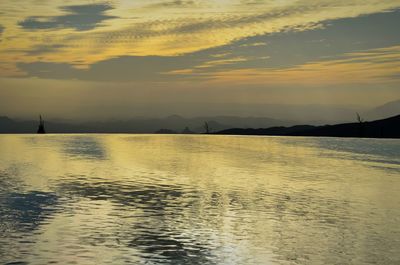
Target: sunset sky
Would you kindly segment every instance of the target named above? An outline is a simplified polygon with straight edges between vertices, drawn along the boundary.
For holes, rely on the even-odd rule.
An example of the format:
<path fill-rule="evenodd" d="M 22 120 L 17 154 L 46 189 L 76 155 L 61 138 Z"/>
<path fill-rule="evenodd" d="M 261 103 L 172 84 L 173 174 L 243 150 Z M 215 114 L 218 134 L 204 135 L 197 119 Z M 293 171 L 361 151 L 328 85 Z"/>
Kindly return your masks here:
<path fill-rule="evenodd" d="M 80 116 L 100 118 L 179 114 L 202 115 L 201 106 L 214 105 L 214 115 L 226 113 L 225 104 L 250 106 L 264 104 L 315 104 L 371 107 L 400 98 L 400 0 L 264 0 L 143 0 L 87 1 L 65 0 L 17 0 L 0 2 L 0 115 L 15 117 L 31 117 L 40 112 L 52 117 L 73 118 Z M 176 105 L 183 106 L 177 112 Z"/>

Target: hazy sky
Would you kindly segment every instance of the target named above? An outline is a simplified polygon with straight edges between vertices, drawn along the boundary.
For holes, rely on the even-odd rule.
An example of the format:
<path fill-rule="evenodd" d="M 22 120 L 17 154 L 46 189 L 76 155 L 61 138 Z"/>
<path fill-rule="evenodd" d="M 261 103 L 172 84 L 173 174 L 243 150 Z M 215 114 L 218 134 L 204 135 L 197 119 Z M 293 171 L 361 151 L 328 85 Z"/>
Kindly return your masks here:
<path fill-rule="evenodd" d="M 0 114 L 15 117 L 29 117 L 40 112 L 49 116 L 71 118 L 77 115 L 91 117 L 126 117 L 140 115 L 167 115 L 177 111 L 176 106 L 182 106 L 177 114 L 203 115 L 201 105 L 206 109 L 212 105 L 215 114 L 226 113 L 225 104 L 241 104 L 247 106 L 266 104 L 329 104 L 374 106 L 400 97 L 400 0 L 203 0 L 116 0 L 112 1 L 40 0 L 0 1 Z"/>

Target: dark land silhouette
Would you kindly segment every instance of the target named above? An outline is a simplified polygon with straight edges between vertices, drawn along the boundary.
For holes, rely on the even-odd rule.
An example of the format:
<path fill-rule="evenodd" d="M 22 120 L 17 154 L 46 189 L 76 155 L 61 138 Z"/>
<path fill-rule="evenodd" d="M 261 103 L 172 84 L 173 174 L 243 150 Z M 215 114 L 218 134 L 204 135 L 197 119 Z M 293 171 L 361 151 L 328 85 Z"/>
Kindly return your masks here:
<path fill-rule="evenodd" d="M 384 119 L 372 121 L 365 121 L 357 113 L 357 122 L 332 125 L 317 126 L 305 125 L 300 125 L 288 127 L 276 127 L 255 129 L 251 128 L 246 129 L 236 128 L 220 131 L 215 134 L 230 135 L 265 135 L 288 136 L 316 136 L 339 137 L 356 137 L 379 138 L 400 138 L 400 115 Z"/>
<path fill-rule="evenodd" d="M 264 117 L 246 117 L 224 116 L 211 116 L 188 118 L 176 115 L 172 115 L 161 118 L 145 118 L 139 117 L 126 120 L 117 120 L 117 119 L 102 121 L 92 121 L 84 122 L 80 121 L 50 120 L 46 119 L 46 132 L 49 133 L 153 133 L 158 132 L 162 129 L 168 130 L 177 133 L 203 133 L 205 130 L 204 125 L 206 121 L 213 132 L 219 131 L 235 127 L 240 128 L 260 127 L 283 126 L 289 126 L 297 123 L 293 121 L 280 120 Z M 27 120 L 13 119 L 4 116 L 0 116 L 0 133 L 36 133 L 38 126 L 36 120 Z"/>
<path fill-rule="evenodd" d="M 394 116 L 389 118 L 372 121 L 365 121 L 361 115 L 357 114 L 353 119 L 355 122 L 321 126 L 311 125 L 295 125 L 291 126 L 290 122 L 284 121 L 272 123 L 279 126 L 270 125 L 272 119 L 266 118 L 249 118 L 247 123 L 246 118 L 238 117 L 229 117 L 225 116 L 204 118 L 185 118 L 175 115 L 164 118 L 154 119 L 138 119 L 126 121 L 91 122 L 83 123 L 53 122 L 47 120 L 45 129 L 43 120 L 40 116 L 39 128 L 36 121 L 27 121 L 13 120 L 7 117 L 0 117 L 0 133 L 98 133 L 146 133 L 169 134 L 190 134 L 194 133 L 203 134 L 246 135 L 265 135 L 288 136 L 322 136 L 345 137 L 400 138 L 400 115 Z M 281 127 L 280 124 L 290 124 Z M 228 122 L 222 125 L 221 121 Z"/>

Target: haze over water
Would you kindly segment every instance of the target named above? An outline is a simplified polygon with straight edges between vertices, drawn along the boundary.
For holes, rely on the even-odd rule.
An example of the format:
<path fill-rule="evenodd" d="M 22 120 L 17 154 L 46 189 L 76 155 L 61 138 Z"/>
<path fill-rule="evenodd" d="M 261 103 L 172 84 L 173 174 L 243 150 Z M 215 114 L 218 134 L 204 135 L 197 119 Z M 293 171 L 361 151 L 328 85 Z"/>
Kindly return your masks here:
<path fill-rule="evenodd" d="M 400 264 L 400 141 L 392 140 L 279 137 L 118 135 L 1 135 L 0 140 L 0 264 L 296 264 Z"/>

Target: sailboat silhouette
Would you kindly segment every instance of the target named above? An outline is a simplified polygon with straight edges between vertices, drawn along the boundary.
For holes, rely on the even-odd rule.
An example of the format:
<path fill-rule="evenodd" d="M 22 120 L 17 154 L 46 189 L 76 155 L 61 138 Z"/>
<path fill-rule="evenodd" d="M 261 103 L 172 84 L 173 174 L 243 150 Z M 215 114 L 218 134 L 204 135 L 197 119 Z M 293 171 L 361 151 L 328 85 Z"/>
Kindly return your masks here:
<path fill-rule="evenodd" d="M 39 134 L 45 134 L 46 132 L 45 133 L 44 120 L 42 118 L 41 114 L 40 117 L 39 126 L 37 132 Z"/>

